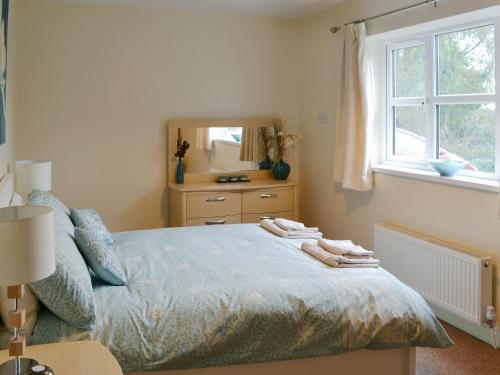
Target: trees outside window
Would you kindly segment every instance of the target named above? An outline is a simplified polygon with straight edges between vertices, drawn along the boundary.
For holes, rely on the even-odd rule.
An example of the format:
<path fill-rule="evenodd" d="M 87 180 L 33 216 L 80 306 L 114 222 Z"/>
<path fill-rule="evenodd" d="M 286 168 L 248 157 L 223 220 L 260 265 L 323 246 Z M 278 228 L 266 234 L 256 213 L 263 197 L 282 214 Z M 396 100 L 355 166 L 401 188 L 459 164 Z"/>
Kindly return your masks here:
<path fill-rule="evenodd" d="M 387 46 L 387 159 L 415 163 L 421 163 L 427 159 L 463 160 L 467 162 L 466 169 L 472 173 L 493 175 L 498 171 L 496 141 L 498 125 L 496 119 L 496 107 L 497 97 L 495 67 L 495 36 L 496 30 L 494 22 L 468 27 L 436 34 L 431 34 Z"/>

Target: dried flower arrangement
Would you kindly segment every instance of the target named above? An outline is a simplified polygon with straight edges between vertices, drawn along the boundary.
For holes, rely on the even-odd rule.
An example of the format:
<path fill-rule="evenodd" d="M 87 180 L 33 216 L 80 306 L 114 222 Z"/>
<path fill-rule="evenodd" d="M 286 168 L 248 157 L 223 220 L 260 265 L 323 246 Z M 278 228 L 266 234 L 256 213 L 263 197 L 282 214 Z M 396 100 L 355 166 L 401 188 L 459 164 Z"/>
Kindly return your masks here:
<path fill-rule="evenodd" d="M 273 120 L 273 125 L 275 137 L 275 141 L 276 145 L 274 155 L 274 161 L 276 162 L 283 161 L 292 156 L 293 147 L 301 136 L 299 134 L 291 133 L 287 133 L 285 130 L 285 121 L 278 117 Z"/>
<path fill-rule="evenodd" d="M 175 154 L 176 157 L 180 158 L 184 158 L 185 154 L 189 148 L 190 144 L 186 141 L 182 141 L 182 140 L 180 137 L 177 142 L 177 151 Z"/>

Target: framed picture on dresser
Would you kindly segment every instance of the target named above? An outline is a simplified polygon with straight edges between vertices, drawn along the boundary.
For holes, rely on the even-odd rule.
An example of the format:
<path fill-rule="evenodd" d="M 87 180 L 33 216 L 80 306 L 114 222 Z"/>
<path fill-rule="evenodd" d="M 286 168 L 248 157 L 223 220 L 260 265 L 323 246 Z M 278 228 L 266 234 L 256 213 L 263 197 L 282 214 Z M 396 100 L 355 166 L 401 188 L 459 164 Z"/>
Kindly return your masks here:
<path fill-rule="evenodd" d="M 0 106 L 0 145 L 6 143 L 6 94 L 7 72 L 7 44 L 9 5 L 9 0 L 0 0 L 1 21 L 0 40 L 0 93 L 1 97 Z"/>

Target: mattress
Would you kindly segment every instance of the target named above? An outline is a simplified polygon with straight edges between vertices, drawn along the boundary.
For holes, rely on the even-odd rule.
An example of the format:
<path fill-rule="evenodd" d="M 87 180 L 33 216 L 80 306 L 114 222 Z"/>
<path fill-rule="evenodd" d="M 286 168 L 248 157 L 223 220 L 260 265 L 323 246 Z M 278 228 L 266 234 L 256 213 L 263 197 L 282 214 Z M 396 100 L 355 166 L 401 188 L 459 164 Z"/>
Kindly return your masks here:
<path fill-rule="evenodd" d="M 300 242 L 276 237 L 254 224 L 172 228 L 113 234 L 118 255 L 128 278 L 128 286 L 111 286 L 94 280 L 94 291 L 97 310 L 97 324 L 94 330 L 84 331 L 71 327 L 46 310 L 41 310 L 31 340 L 32 344 L 72 340 L 95 339 L 107 346 L 115 356 L 125 372 L 205 367 L 233 364 L 293 359 L 336 354 L 361 349 L 383 349 L 409 346 L 448 347 L 451 343 L 446 333 L 422 297 L 383 269 L 337 269 L 326 266 L 301 251 Z"/>

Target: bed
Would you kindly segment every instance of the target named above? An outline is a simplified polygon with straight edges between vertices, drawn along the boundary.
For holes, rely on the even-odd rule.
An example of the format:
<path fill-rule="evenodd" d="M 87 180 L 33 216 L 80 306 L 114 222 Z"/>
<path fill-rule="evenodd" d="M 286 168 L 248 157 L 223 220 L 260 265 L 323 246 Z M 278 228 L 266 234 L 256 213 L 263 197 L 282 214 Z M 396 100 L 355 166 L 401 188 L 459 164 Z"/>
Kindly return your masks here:
<path fill-rule="evenodd" d="M 69 325 L 46 309 L 41 308 L 30 343 L 37 344 L 73 340 L 97 339 L 111 350 L 126 373 L 143 374 L 201 375 L 218 374 L 307 374 L 314 368 L 314 373 L 356 374 L 365 371 L 375 374 L 415 374 L 415 347 L 422 346 L 440 348 L 448 347 L 451 343 L 446 333 L 422 297 L 383 269 L 335 269 L 324 265 L 300 251 L 300 242 L 276 237 L 254 223 L 208 227 L 169 228 L 113 234 L 116 252 L 128 279 L 128 286 L 111 286 L 93 278 L 93 290 L 97 312 L 97 324 L 93 330 L 79 330 Z"/>

